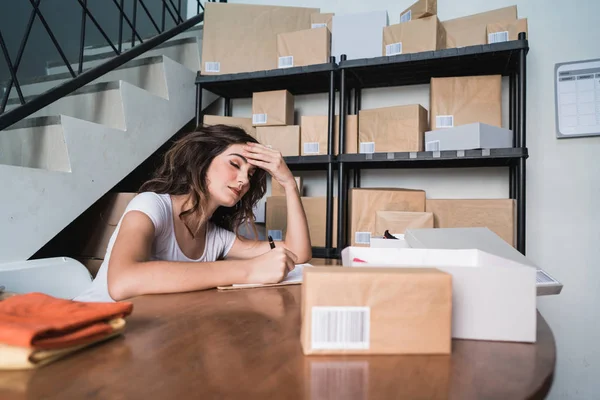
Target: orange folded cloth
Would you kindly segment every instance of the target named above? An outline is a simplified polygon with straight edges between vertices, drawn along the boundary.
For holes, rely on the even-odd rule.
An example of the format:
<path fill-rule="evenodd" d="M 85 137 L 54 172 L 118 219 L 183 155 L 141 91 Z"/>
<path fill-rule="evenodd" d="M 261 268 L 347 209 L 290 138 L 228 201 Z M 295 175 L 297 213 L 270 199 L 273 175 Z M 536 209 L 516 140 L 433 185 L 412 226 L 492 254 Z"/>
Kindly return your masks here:
<path fill-rule="evenodd" d="M 109 322 L 130 315 L 134 306 L 130 303 L 125 302 L 117 303 L 90 303 L 59 299 L 40 293 L 31 293 L 9 297 L 5 300 L 0 301 L 0 344 L 44 350 L 61 349 L 88 344 L 114 333 L 114 329 Z"/>

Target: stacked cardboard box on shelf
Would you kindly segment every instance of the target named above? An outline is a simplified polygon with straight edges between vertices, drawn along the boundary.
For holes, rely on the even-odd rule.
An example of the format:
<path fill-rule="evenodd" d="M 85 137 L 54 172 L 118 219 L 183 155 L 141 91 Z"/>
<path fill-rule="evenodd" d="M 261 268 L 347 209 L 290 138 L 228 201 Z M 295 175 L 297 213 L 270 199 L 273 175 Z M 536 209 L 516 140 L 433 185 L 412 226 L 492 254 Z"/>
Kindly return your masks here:
<path fill-rule="evenodd" d="M 301 116 L 301 155 L 323 155 L 328 154 L 328 116 Z M 354 115 L 348 115 L 346 119 L 345 140 L 345 154 L 350 154 L 357 153 L 358 135 L 358 116 Z M 339 152 L 338 140 L 339 136 L 339 116 L 335 116 L 334 123 L 334 149 L 333 154 L 338 156 Z"/>
<path fill-rule="evenodd" d="M 309 29 L 298 31 L 283 33 L 277 35 L 277 46 L 278 68 L 286 68 L 328 63 L 331 52 L 330 48 L 331 44 L 331 33 L 326 26 L 321 28 Z"/>
<path fill-rule="evenodd" d="M 206 125 L 216 125 L 221 124 L 239 127 L 243 129 L 251 136 L 256 138 L 256 130 L 252 124 L 252 118 L 232 117 L 226 116 L 208 115 L 204 115 L 203 123 Z"/>
<path fill-rule="evenodd" d="M 437 14 L 437 0 L 419 0 L 400 13 L 400 21 L 401 23 L 423 18 L 426 18 Z"/>
<path fill-rule="evenodd" d="M 257 92 L 253 93 L 252 102 L 252 122 L 256 129 L 256 137 L 259 142 L 264 145 L 280 151 L 283 156 L 300 156 L 300 126 L 294 124 L 294 97 L 288 90 L 277 90 L 275 91 Z"/>
<path fill-rule="evenodd" d="M 323 27 L 327 27 L 330 33 L 332 30 L 332 20 L 335 13 L 315 13 L 311 15 L 311 28 L 314 29 Z"/>
<path fill-rule="evenodd" d="M 486 30 L 487 34 L 488 44 L 517 40 L 519 33 L 524 32 L 527 40 L 528 26 L 527 19 L 523 18 L 515 21 L 511 21 L 497 22 L 488 24 Z"/>
<path fill-rule="evenodd" d="M 512 6 L 490 11 L 467 16 L 450 20 L 444 21 L 442 23 L 446 31 L 446 48 L 452 48 L 487 44 L 487 27 L 489 24 L 509 22 L 517 20 L 517 6 Z"/>
<path fill-rule="evenodd" d="M 446 34 L 444 28 L 436 15 L 388 26 L 383 29 L 383 40 L 382 55 L 385 56 L 440 50 L 446 48 Z"/>

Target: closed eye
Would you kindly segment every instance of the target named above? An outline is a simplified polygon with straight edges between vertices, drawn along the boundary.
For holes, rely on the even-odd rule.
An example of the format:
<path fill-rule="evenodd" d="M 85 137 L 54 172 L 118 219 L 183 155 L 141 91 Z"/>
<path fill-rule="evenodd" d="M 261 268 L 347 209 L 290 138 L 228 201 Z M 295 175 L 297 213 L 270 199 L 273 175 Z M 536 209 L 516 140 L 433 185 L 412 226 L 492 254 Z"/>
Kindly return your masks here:
<path fill-rule="evenodd" d="M 230 161 L 230 165 L 231 165 L 237 169 L 240 169 L 240 166 L 235 163 Z"/>

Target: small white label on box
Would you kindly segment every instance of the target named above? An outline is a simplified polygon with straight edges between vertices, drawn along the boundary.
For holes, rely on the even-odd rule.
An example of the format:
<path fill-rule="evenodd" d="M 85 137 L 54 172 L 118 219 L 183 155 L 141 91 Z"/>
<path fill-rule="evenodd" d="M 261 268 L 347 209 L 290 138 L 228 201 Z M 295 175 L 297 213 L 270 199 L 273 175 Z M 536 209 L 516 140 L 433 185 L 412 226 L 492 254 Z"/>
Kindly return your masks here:
<path fill-rule="evenodd" d="M 400 23 L 411 21 L 412 17 L 412 10 L 408 10 L 406 13 L 402 14 L 401 13 L 400 19 Z"/>
<path fill-rule="evenodd" d="M 318 154 L 320 153 L 320 149 L 319 142 L 307 142 L 309 143 L 304 143 L 304 151 L 302 151 L 306 154 Z"/>
<path fill-rule="evenodd" d="M 454 119 L 453 115 L 438 115 L 440 116 L 436 116 L 436 128 L 450 128 L 454 127 Z"/>
<path fill-rule="evenodd" d="M 283 237 L 282 230 L 268 230 L 268 235 L 271 236 L 274 241 L 282 241 L 283 239 Z"/>
<path fill-rule="evenodd" d="M 505 42 L 509 41 L 509 32 L 507 31 L 500 31 L 502 32 L 489 33 L 488 36 L 488 44 L 498 43 Z"/>
<path fill-rule="evenodd" d="M 220 72 L 220 62 L 205 62 L 205 72 Z"/>
<path fill-rule="evenodd" d="M 369 349 L 370 343 L 370 307 L 344 306 L 334 306 L 330 307 L 322 306 L 312 306 L 311 331 L 311 344 L 313 349 Z"/>
<path fill-rule="evenodd" d="M 440 141 L 438 140 L 436 141 L 430 141 L 426 142 L 425 147 L 425 151 L 439 151 L 440 147 Z"/>
<path fill-rule="evenodd" d="M 359 151 L 359 153 L 364 154 L 370 154 L 375 152 L 375 143 L 373 142 L 360 142 Z"/>
<path fill-rule="evenodd" d="M 355 242 L 358 244 L 370 244 L 371 234 L 371 232 L 356 232 L 355 235 Z"/>
<path fill-rule="evenodd" d="M 252 120 L 253 124 L 266 124 L 267 122 L 267 114 L 253 114 Z"/>
<path fill-rule="evenodd" d="M 395 43 L 387 45 L 386 46 L 386 56 L 390 56 L 395 55 L 402 54 L 402 42 L 397 42 L 399 43 Z"/>
<path fill-rule="evenodd" d="M 279 57 L 278 62 L 278 68 L 289 68 L 294 66 L 293 56 L 282 56 L 284 57 Z"/>
<path fill-rule="evenodd" d="M 325 27 L 327 27 L 327 23 L 312 23 L 311 26 L 312 29 L 320 28 Z"/>

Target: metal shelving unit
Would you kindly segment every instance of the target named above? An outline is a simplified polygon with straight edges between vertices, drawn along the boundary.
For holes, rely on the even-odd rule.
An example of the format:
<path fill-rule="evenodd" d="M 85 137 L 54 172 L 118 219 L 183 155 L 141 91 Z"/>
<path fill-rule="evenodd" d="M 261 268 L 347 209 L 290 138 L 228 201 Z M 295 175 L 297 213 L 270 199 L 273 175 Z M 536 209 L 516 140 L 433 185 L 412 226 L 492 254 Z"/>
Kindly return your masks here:
<path fill-rule="evenodd" d="M 327 172 L 326 248 L 313 248 L 314 257 L 337 258 L 347 243 L 348 197 L 348 183 L 349 171 L 353 171 L 353 187 L 360 187 L 360 173 L 361 169 L 418 168 L 462 168 L 507 167 L 509 175 L 509 198 L 516 199 L 517 211 L 517 249 L 525 255 L 526 160 L 529 154 L 526 145 L 526 56 L 529 49 L 525 34 L 521 33 L 518 40 L 502 43 L 359 60 L 347 60 L 343 54 L 338 66 L 331 57 L 330 63 L 310 66 L 246 73 L 211 76 L 197 75 L 196 125 L 203 121 L 199 106 L 203 88 L 223 97 L 225 102 L 225 115 L 231 115 L 231 98 L 250 98 L 253 92 L 286 89 L 295 95 L 317 93 L 329 93 L 328 110 L 328 155 L 312 156 L 286 157 L 286 161 L 291 170 L 323 170 Z M 361 154 L 344 154 L 346 117 L 350 112 L 350 94 L 353 98 L 353 114 L 359 114 L 362 89 L 430 83 L 430 78 L 498 74 L 509 77 L 509 127 L 514 133 L 513 147 L 504 149 L 428 152 L 404 152 Z M 336 91 L 339 91 L 339 132 L 340 156 L 333 155 L 334 110 Z M 333 227 L 333 172 L 338 169 L 338 225 Z M 332 244 L 333 228 L 337 230 L 337 243 Z"/>

